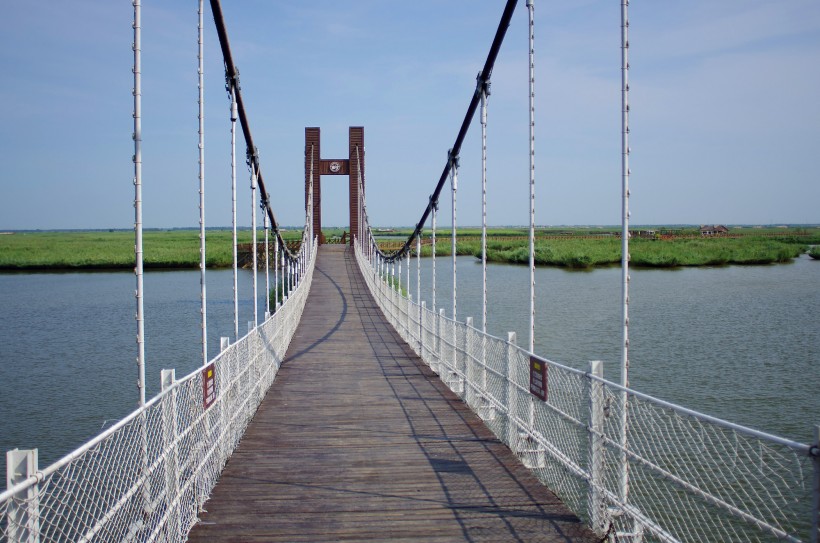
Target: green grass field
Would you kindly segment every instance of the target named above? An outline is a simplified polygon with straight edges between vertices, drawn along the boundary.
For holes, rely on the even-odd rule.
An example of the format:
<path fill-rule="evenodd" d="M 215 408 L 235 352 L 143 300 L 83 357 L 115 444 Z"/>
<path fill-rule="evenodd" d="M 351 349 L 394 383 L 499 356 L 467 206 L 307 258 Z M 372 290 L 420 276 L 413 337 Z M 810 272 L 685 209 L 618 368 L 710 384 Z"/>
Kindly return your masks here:
<path fill-rule="evenodd" d="M 630 262 L 632 266 L 647 267 L 712 266 L 735 264 L 765 264 L 789 261 L 806 251 L 805 246 L 792 243 L 762 239 L 719 239 L 649 240 L 635 239 L 630 242 Z M 561 240 L 536 243 L 535 259 L 537 265 L 548 265 L 579 269 L 621 264 L 621 241 L 612 239 L 594 240 Z M 498 262 L 529 263 L 529 251 L 526 245 L 515 247 L 500 247 L 496 244 L 488 243 L 488 260 Z M 480 248 L 472 253 L 480 257 Z"/>
<path fill-rule="evenodd" d="M 738 237 L 701 237 L 697 230 L 678 230 L 671 236 L 654 239 L 633 238 L 630 242 L 630 261 L 632 266 L 662 268 L 689 266 L 750 265 L 788 262 L 807 251 L 809 244 L 820 243 L 820 231 L 800 229 L 753 229 L 749 228 L 731 232 Z M 576 228 L 556 230 L 538 229 L 535 255 L 536 265 L 583 269 L 619 265 L 621 260 L 621 239 L 605 236 L 595 237 L 595 230 Z M 488 232 L 488 261 L 515 264 L 529 264 L 529 252 L 525 229 L 503 229 Z M 481 257 L 480 229 L 458 230 L 457 254 Z M 442 230 L 436 234 L 441 237 L 436 250 L 437 255 L 446 256 L 451 254 L 450 233 Z M 431 247 L 426 245 L 422 247 L 422 256 L 431 256 Z"/>
<path fill-rule="evenodd" d="M 18 233 L 0 236 L 0 270 L 79 269 L 129 269 L 134 267 L 134 233 L 130 231 L 74 231 L 70 232 L 44 232 Z M 199 230 L 148 230 L 143 233 L 144 268 L 197 268 L 199 264 Z M 207 230 L 206 267 L 230 267 L 232 263 L 232 234 L 230 230 Z M 251 230 L 239 230 L 238 243 L 251 243 Z M 287 231 L 284 239 L 299 239 L 301 233 Z"/>
<path fill-rule="evenodd" d="M 765 239 L 726 239 L 653 241 L 636 239 L 630 242 L 631 266 L 665 268 L 687 266 L 706 266 L 764 264 L 787 262 L 807 251 L 805 245 Z M 569 239 L 540 241 L 536 243 L 535 259 L 538 266 L 551 266 L 581 269 L 620 265 L 621 257 L 621 245 L 618 239 Z M 529 249 L 527 240 L 494 241 L 488 238 L 487 261 L 498 263 L 529 264 Z M 457 243 L 457 254 L 481 257 L 480 240 L 462 240 Z M 451 256 L 451 247 L 448 239 L 445 243 L 437 244 L 436 256 Z M 421 255 L 428 258 L 432 251 L 430 246 L 423 246 Z"/>
<path fill-rule="evenodd" d="M 713 238 L 633 239 L 630 244 L 631 265 L 651 267 L 708 266 L 735 264 L 762 264 L 789 261 L 807 251 L 810 244 L 820 244 L 820 230 L 742 229 L 738 238 Z M 0 235 L 0 270 L 99 269 L 129 269 L 134 267 L 134 234 L 130 231 L 70 231 L 66 232 L 31 232 Z M 538 235 L 553 237 L 538 240 L 536 246 L 536 265 L 555 266 L 580 269 L 620 264 L 620 240 L 610 237 L 589 238 L 596 230 L 583 228 L 564 229 L 554 231 L 539 229 Z M 199 264 L 199 232 L 195 230 L 146 230 L 144 234 L 144 264 L 146 268 L 197 268 Z M 493 228 L 488 231 L 488 260 L 525 265 L 529 260 L 525 228 Z M 215 229 L 206 231 L 206 263 L 208 267 L 231 267 L 232 259 L 230 230 Z M 458 231 L 457 254 L 480 257 L 480 228 L 465 228 Z M 437 255 L 450 255 L 449 232 L 442 229 L 438 234 L 442 237 L 437 245 Z M 398 229 L 383 234 L 398 243 L 402 235 L 409 235 L 411 229 Z M 252 233 L 246 229 L 238 232 L 239 243 L 250 243 Z M 290 230 L 283 233 L 286 239 L 299 239 L 302 232 Z M 326 237 L 341 235 L 342 229 L 326 229 Z M 431 248 L 424 245 L 421 255 L 429 257 Z"/>

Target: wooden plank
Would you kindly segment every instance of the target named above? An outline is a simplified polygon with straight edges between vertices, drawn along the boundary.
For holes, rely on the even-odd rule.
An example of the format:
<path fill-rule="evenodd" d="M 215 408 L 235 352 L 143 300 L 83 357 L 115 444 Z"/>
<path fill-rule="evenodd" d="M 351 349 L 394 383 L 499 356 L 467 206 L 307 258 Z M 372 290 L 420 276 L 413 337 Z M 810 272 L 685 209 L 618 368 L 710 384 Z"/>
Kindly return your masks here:
<path fill-rule="evenodd" d="M 301 323 L 277 379 L 261 405 L 240 444 L 229 461 L 199 521 L 189 536 L 190 541 L 443 541 L 536 541 L 589 542 L 597 540 L 551 491 L 545 488 L 454 394 L 449 391 L 387 324 L 364 284 L 348 246 L 321 246 L 312 287 Z"/>

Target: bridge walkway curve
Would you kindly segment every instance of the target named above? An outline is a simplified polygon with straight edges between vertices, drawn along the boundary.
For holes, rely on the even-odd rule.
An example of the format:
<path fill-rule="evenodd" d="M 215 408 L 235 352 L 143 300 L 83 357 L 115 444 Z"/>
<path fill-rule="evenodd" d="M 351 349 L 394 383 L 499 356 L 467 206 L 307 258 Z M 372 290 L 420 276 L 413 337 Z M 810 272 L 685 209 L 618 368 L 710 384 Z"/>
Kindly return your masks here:
<path fill-rule="evenodd" d="M 549 490 L 545 488 L 413 352 L 389 326 L 370 294 L 348 246 L 320 246 L 313 284 L 301 322 L 278 375 L 236 451 L 229 460 L 188 541 L 288 541 L 534 541 L 589 542 L 598 540 Z"/>

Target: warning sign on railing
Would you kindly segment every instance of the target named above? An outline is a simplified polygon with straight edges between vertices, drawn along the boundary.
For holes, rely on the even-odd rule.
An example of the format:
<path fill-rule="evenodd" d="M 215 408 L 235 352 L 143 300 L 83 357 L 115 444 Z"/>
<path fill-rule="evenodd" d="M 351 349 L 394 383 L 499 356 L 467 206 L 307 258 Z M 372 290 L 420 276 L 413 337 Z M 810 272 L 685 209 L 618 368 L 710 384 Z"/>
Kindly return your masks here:
<path fill-rule="evenodd" d="M 531 355 L 530 360 L 530 392 L 543 401 L 547 401 L 547 366 L 545 362 Z"/>
<path fill-rule="evenodd" d="M 215 371 L 214 364 L 212 363 L 202 369 L 203 400 L 203 406 L 206 411 L 214 402 L 216 397 L 215 376 Z"/>

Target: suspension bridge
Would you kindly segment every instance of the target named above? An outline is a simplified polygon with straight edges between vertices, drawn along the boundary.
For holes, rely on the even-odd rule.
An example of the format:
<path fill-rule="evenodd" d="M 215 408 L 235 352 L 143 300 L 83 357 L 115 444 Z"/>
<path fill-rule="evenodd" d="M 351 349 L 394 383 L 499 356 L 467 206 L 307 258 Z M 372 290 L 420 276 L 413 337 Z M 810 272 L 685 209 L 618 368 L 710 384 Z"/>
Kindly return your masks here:
<path fill-rule="evenodd" d="M 628 0 L 621 0 L 622 146 L 622 353 L 620 382 L 605 381 L 601 361 L 581 371 L 550 361 L 534 352 L 535 91 L 534 0 L 524 2 L 529 20 L 530 326 L 523 347 L 514 332 L 503 339 L 487 334 L 486 272 L 481 320 L 459 319 L 455 252 L 459 155 L 465 136 L 477 114 L 482 134 L 483 247 L 486 255 L 486 113 L 492 70 L 518 2 L 508 0 L 445 166 L 412 234 L 393 252 L 378 247 L 367 215 L 363 127 L 350 127 L 348 156 L 322 158 L 319 128 L 305 129 L 305 221 L 299 248 L 283 239 L 265 185 L 259 154 L 253 140 L 219 0 L 210 1 L 225 66 L 230 102 L 233 208 L 236 217 L 236 123 L 242 129 L 253 192 L 253 245 L 258 247 L 256 208 L 262 207 L 265 251 L 253 250 L 254 298 L 258 299 L 257 271 L 264 269 L 266 312 L 249 323 L 247 334 L 241 335 L 235 294 L 233 339 L 223 338 L 220 352 L 211 358 L 207 351 L 204 199 L 202 45 L 204 2 L 199 1 L 202 367 L 183 377 L 163 369 L 161 393 L 145 398 L 141 148 L 141 2 L 134 0 L 134 151 L 137 356 L 139 409 L 49 467 L 39 468 L 36 449 L 8 452 L 7 490 L 0 494 L 0 540 L 12 542 L 79 541 L 609 541 L 817 541 L 820 500 L 820 450 L 817 442 L 806 444 L 752 430 L 629 389 L 629 125 Z M 345 245 L 326 245 L 321 232 L 321 176 L 348 176 L 350 237 Z M 448 182 L 451 208 L 452 308 L 439 307 L 436 298 L 436 223 L 439 204 Z M 432 245 L 432 275 L 421 278 L 421 245 Z M 432 282 L 432 300 L 422 300 L 422 280 Z M 234 293 L 236 289 L 237 242 L 234 238 Z"/>

